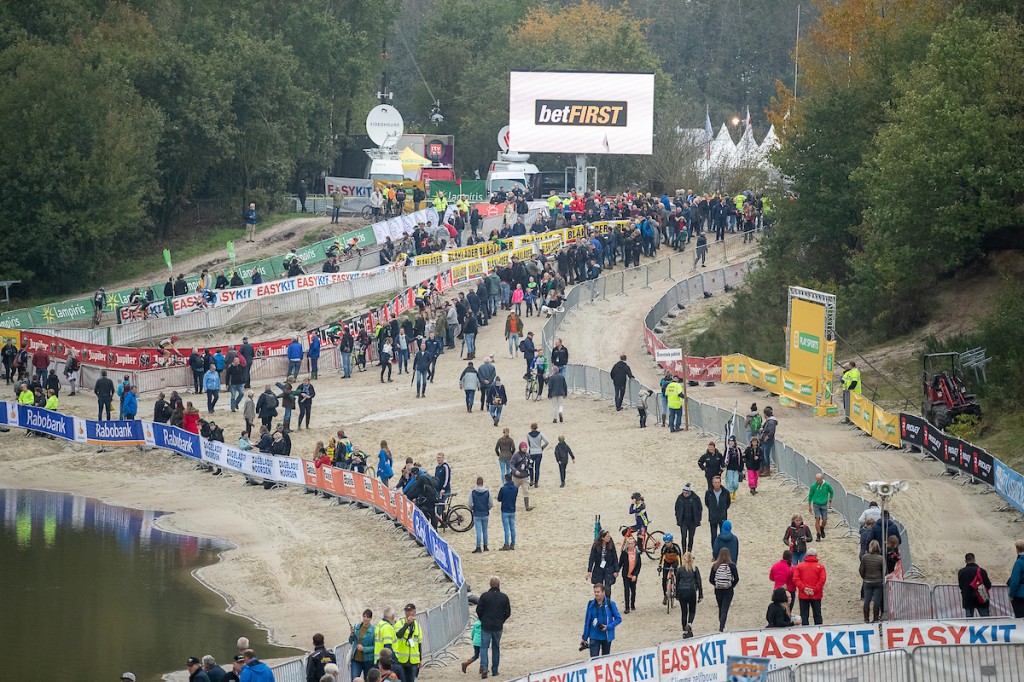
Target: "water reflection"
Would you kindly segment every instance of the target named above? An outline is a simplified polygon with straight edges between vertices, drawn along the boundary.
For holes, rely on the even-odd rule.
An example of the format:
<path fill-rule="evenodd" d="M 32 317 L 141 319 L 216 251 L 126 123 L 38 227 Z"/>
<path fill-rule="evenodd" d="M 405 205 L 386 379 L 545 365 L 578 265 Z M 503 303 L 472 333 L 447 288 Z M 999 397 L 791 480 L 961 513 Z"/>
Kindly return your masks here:
<path fill-rule="evenodd" d="M 162 513 L 107 505 L 94 499 L 64 493 L 0 489 L 0 582 L 4 606 L 0 624 L 0 660 L 4 660 L 4 678 L 24 680 L 62 680 L 88 682 L 118 679 L 119 673 L 130 670 L 142 680 L 159 680 L 161 673 L 182 668 L 187 656 L 213 654 L 219 662 L 227 663 L 237 637 L 247 635 L 262 658 L 296 655 L 295 650 L 268 646 L 265 634 L 244 619 L 224 613 L 224 601 L 190 576 L 193 569 L 216 562 L 218 552 L 231 546 L 221 541 L 161 531 L 153 523 Z"/>

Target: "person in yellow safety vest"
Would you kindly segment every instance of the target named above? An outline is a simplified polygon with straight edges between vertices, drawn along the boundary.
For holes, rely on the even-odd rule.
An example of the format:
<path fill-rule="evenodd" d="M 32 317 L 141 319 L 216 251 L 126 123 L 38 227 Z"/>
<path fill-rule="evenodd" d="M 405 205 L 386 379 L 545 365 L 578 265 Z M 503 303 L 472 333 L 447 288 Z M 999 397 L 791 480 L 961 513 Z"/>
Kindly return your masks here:
<path fill-rule="evenodd" d="M 405 618 L 398 626 L 395 635 L 396 639 L 392 648 L 395 656 L 395 660 L 403 669 L 403 682 L 415 682 L 420 666 L 420 658 L 423 635 L 422 627 L 416 620 L 416 607 L 411 602 L 404 607 Z"/>
<path fill-rule="evenodd" d="M 395 620 L 396 619 L 393 607 L 385 607 L 382 618 L 376 627 L 375 633 L 374 654 L 374 660 L 379 660 L 381 651 L 385 648 L 393 650 L 396 639 Z"/>
<path fill-rule="evenodd" d="M 443 192 L 438 192 L 433 201 L 433 205 L 439 216 L 443 216 L 448 204 Z"/>
<path fill-rule="evenodd" d="M 846 414 L 846 422 L 850 423 L 850 407 L 851 399 L 850 395 L 852 391 L 858 394 L 862 394 L 861 375 L 860 370 L 856 367 L 856 362 L 851 362 L 849 368 L 842 374 L 843 392 L 843 401 Z"/>
<path fill-rule="evenodd" d="M 459 199 L 456 203 L 457 210 L 466 217 L 469 213 L 470 205 L 465 195 L 460 195 Z"/>
<path fill-rule="evenodd" d="M 665 388 L 666 403 L 669 411 L 669 417 L 668 421 L 671 433 L 681 430 L 681 422 L 683 403 L 683 398 L 682 396 L 684 388 L 681 380 L 677 377 L 673 377 Z"/>

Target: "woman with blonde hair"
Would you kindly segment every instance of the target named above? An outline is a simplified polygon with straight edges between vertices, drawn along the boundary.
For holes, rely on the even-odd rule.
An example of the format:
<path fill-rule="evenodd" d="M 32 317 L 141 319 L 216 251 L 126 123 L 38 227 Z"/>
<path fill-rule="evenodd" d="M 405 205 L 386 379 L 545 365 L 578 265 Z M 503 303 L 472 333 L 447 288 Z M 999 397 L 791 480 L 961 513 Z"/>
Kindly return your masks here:
<path fill-rule="evenodd" d="M 628 535 L 623 541 L 622 549 L 619 559 L 619 564 L 623 579 L 625 614 L 636 610 L 635 602 L 636 598 L 636 588 L 638 577 L 642 567 L 642 553 L 637 547 L 636 538 Z"/>
<path fill-rule="evenodd" d="M 694 557 L 691 552 L 684 552 L 680 559 L 680 566 L 676 569 L 676 598 L 680 606 L 681 616 L 681 623 L 685 638 L 693 637 L 692 624 L 695 618 L 697 604 L 703 600 L 703 588 L 699 568 L 695 567 Z"/>
<path fill-rule="evenodd" d="M 709 577 L 709 581 L 714 587 L 719 610 L 720 632 L 724 632 L 730 607 L 733 600 L 735 586 L 739 581 L 738 569 L 732 561 L 728 548 L 723 547 L 719 552 L 718 557 L 712 565 Z"/>

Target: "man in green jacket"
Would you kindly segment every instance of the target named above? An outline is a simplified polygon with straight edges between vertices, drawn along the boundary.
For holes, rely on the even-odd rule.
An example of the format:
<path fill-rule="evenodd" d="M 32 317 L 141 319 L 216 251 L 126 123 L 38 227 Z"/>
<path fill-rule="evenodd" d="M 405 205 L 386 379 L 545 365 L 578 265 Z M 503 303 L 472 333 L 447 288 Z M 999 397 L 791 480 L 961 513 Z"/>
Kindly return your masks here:
<path fill-rule="evenodd" d="M 808 496 L 808 512 L 814 515 L 816 527 L 816 540 L 821 540 L 825 538 L 825 530 L 827 523 L 829 507 L 834 496 L 834 491 L 831 485 L 825 481 L 822 473 L 818 473 L 814 484 L 810 485 Z"/>

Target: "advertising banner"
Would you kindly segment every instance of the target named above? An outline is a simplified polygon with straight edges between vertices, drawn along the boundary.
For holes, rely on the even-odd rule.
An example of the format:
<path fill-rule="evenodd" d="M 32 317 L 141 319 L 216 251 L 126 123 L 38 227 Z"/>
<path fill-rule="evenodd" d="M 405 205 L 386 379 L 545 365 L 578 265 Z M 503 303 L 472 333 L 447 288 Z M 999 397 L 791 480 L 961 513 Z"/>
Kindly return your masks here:
<path fill-rule="evenodd" d="M 1020 620 L 1000 618 L 980 618 L 976 619 L 965 619 L 883 622 L 881 630 L 883 647 L 887 649 L 908 648 L 935 645 L 962 645 L 1019 644 L 1024 643 L 1024 621 Z"/>
<path fill-rule="evenodd" d="M 822 402 L 826 404 L 833 404 L 833 382 L 835 359 L 836 345 L 836 341 L 825 341 L 825 350 L 823 356 L 823 362 L 822 371 L 818 376 L 822 377 L 820 384 L 822 395 Z"/>
<path fill-rule="evenodd" d="M 768 659 L 770 669 L 806 662 L 824 660 L 878 652 L 881 648 L 877 629 L 868 624 L 825 626 L 729 633 L 694 638 L 661 645 L 658 652 L 658 671 L 663 682 L 681 682 L 694 680 L 725 679 L 728 660 L 732 657 L 751 657 Z"/>
<path fill-rule="evenodd" d="M 24 405 L 18 405 L 17 424 L 33 431 L 68 440 L 75 440 L 75 418 L 70 415 L 66 415 L 40 408 Z"/>
<path fill-rule="evenodd" d="M 1024 515 L 1024 476 L 1008 467 L 998 460 L 994 460 L 994 485 L 996 492 L 1020 512 Z"/>
<path fill-rule="evenodd" d="M 722 376 L 722 381 L 736 383 L 750 383 L 749 358 L 742 355 L 727 355 L 722 357 L 722 363 L 723 367 Z"/>
<path fill-rule="evenodd" d="M 790 322 L 790 347 L 788 355 L 788 370 L 802 376 L 811 377 L 820 377 L 823 368 L 824 342 L 826 309 L 824 305 L 797 298 L 791 298 Z M 825 377 L 831 378 L 831 373 Z"/>
<path fill-rule="evenodd" d="M 628 73 L 530 72 L 511 71 L 510 76 L 509 115 L 509 146 L 515 151 L 581 154 L 651 154 L 653 137 L 654 74 Z M 615 93 L 600 99 L 595 93 Z"/>
<path fill-rule="evenodd" d="M 6 344 L 7 341 L 11 341 L 15 347 L 20 348 L 21 344 L 21 332 L 15 329 L 0 328 L 0 344 Z"/>
<path fill-rule="evenodd" d="M 157 447 L 174 451 L 180 454 L 197 459 L 202 459 L 201 439 L 197 434 L 193 434 L 182 429 L 157 423 L 146 423 L 151 427 L 152 441 L 147 443 Z"/>
<path fill-rule="evenodd" d="M 653 647 L 620 654 L 615 654 L 578 662 L 538 673 L 534 673 L 529 676 L 530 682 L 639 682 L 658 679 L 658 649 Z"/>
<path fill-rule="evenodd" d="M 781 389 L 781 368 L 767 363 L 763 363 L 753 359 L 749 359 L 749 383 L 771 393 L 778 394 Z"/>
<path fill-rule="evenodd" d="M 816 388 L 818 384 L 818 380 L 814 378 L 805 377 L 786 370 L 781 370 L 782 384 L 781 394 L 796 402 L 812 406 L 816 405 Z"/>
<path fill-rule="evenodd" d="M 713 357 L 709 358 L 685 356 L 685 379 L 693 381 L 722 381 L 722 357 Z"/>
<path fill-rule="evenodd" d="M 325 196 L 331 197 L 337 189 L 345 200 L 346 208 L 357 212 L 369 205 L 370 197 L 373 187 L 373 181 L 369 179 L 352 178 L 325 177 Z"/>
<path fill-rule="evenodd" d="M 995 485 L 997 460 L 985 450 L 945 433 L 919 416 L 902 413 L 898 416 L 899 424 L 899 437 L 902 442 L 918 447 L 925 453 L 944 464 L 949 468 L 958 470 L 990 485 Z"/>
<path fill-rule="evenodd" d="M 430 180 L 429 184 L 430 190 L 429 196 L 433 197 L 442 192 L 448 199 L 464 197 L 472 204 L 481 203 L 487 201 L 486 181 L 482 180 L 463 180 L 460 184 L 453 181 Z"/>
<path fill-rule="evenodd" d="M 375 243 L 382 244 L 389 238 L 396 240 L 400 239 L 406 234 L 411 234 L 417 223 L 430 223 L 434 226 L 438 224 L 438 213 L 432 206 L 416 212 L 406 214 L 398 218 L 393 218 L 389 220 L 379 221 L 370 226 L 374 236 Z"/>
<path fill-rule="evenodd" d="M 142 445 L 146 444 L 142 421 L 135 420 L 125 421 L 104 421 L 82 420 L 75 439 L 81 442 L 103 445 Z"/>
<path fill-rule="evenodd" d="M 868 434 L 872 434 L 874 404 L 859 394 L 850 392 L 850 405 L 851 409 L 850 420 L 857 426 Z"/>
<path fill-rule="evenodd" d="M 871 433 L 872 437 L 879 441 L 895 447 L 900 447 L 900 439 L 898 431 L 898 419 L 897 415 L 884 410 L 876 405 L 874 408 L 874 414 L 873 427 Z"/>

